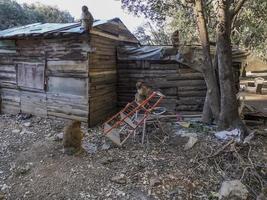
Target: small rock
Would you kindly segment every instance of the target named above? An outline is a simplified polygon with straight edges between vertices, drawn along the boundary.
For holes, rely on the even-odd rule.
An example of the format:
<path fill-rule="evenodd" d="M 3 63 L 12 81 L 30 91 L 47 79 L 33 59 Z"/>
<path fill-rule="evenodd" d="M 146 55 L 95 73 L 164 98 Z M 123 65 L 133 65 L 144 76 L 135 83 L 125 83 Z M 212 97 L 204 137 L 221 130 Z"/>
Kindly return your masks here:
<path fill-rule="evenodd" d="M 32 163 L 26 163 L 26 165 L 25 166 L 21 166 L 16 169 L 16 174 L 19 175 L 23 175 L 29 172 L 31 168 L 31 166 L 34 164 Z"/>
<path fill-rule="evenodd" d="M 154 177 L 150 179 L 150 186 L 153 187 L 159 186 L 161 183 L 160 179 L 158 177 Z"/>
<path fill-rule="evenodd" d="M 233 180 L 231 181 L 225 181 L 223 182 L 219 192 L 219 199 L 222 200 L 233 200 L 238 198 L 238 199 L 242 200 L 246 200 L 248 196 L 249 193 L 245 186 L 245 185 L 242 184 L 240 180 Z"/>
<path fill-rule="evenodd" d="M 96 153 L 97 149 L 97 145 L 93 143 L 89 143 L 85 142 L 87 143 L 84 142 L 82 145 L 83 148 L 87 153 L 92 154 Z"/>
<path fill-rule="evenodd" d="M 3 192 L 7 191 L 7 190 L 11 187 L 5 184 L 3 184 L 1 188 L 2 193 Z"/>
<path fill-rule="evenodd" d="M 115 176 L 110 179 L 112 182 L 119 184 L 126 184 L 127 181 L 125 175 L 123 174 L 118 175 L 120 176 Z"/>
<path fill-rule="evenodd" d="M 23 129 L 20 133 L 20 135 L 24 135 L 26 132 L 25 128 L 24 131 Z"/>
<path fill-rule="evenodd" d="M 110 149 L 111 145 L 107 143 L 104 143 L 101 148 L 102 150 L 106 150 Z"/>
<path fill-rule="evenodd" d="M 112 157 L 104 157 L 106 158 L 102 158 L 99 162 L 104 165 L 110 164 L 111 163 L 115 161 Z"/>
<path fill-rule="evenodd" d="M 54 141 L 59 141 L 63 140 L 63 132 L 59 133 L 54 136 Z"/>
<path fill-rule="evenodd" d="M 190 136 L 188 142 L 185 144 L 184 149 L 184 150 L 188 150 L 192 148 L 198 140 L 197 138 Z"/>
<path fill-rule="evenodd" d="M 118 190 L 116 193 L 117 196 L 125 196 L 126 195 L 125 192 Z"/>
<path fill-rule="evenodd" d="M 26 127 L 30 127 L 31 126 L 31 122 L 26 122 L 22 124 Z"/>
<path fill-rule="evenodd" d="M 17 134 L 21 132 L 21 130 L 19 129 L 15 129 L 11 131 L 13 132 L 11 133 Z"/>
<path fill-rule="evenodd" d="M 139 189 L 134 189 L 132 190 L 131 190 L 128 192 L 131 197 L 132 197 L 131 199 L 146 200 L 152 200 L 152 197 L 148 196 L 150 195 L 144 192 Z"/>
<path fill-rule="evenodd" d="M 21 113 L 18 118 L 20 120 L 26 120 L 31 118 L 33 116 L 31 114 Z"/>
<path fill-rule="evenodd" d="M 30 193 L 30 191 L 26 191 L 23 196 L 25 199 Z"/>
<path fill-rule="evenodd" d="M 182 191 L 181 190 L 180 188 L 176 188 L 172 190 L 169 192 L 169 195 L 170 199 L 175 199 L 175 197 L 181 196 Z"/>
<path fill-rule="evenodd" d="M 104 196 L 109 197 L 113 194 L 110 192 L 110 191 Z"/>

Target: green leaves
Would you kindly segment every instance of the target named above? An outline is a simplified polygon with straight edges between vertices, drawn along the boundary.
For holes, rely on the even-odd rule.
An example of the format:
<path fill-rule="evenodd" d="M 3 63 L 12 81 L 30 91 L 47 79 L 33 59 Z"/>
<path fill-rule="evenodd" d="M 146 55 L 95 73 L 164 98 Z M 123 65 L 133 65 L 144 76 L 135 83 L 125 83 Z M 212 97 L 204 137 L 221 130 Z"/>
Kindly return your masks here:
<path fill-rule="evenodd" d="M 179 29 L 180 33 L 180 40 L 185 43 L 189 43 L 198 41 L 198 34 L 196 30 L 195 16 L 192 7 L 192 3 L 195 1 L 187 0 L 121 0 L 122 2 L 123 8 L 136 15 L 143 15 L 152 20 L 152 22 L 163 24 L 164 20 L 168 24 L 168 28 L 173 31 Z M 267 11 L 267 0 L 252 0 L 245 3 L 234 20 L 234 23 L 232 27 L 232 43 L 240 47 L 247 48 L 254 52 L 258 55 L 267 59 Z M 210 41 L 216 41 L 215 35 L 217 22 L 216 19 L 216 0 L 205 0 L 205 13 Z M 236 7 L 238 1 L 234 0 L 231 7 Z"/>
<path fill-rule="evenodd" d="M 32 23 L 41 22 L 47 22 L 62 23 L 73 22 L 74 18 L 71 16 L 69 12 L 60 10 L 56 7 L 49 6 L 38 3 L 36 4 L 25 4 L 21 5 L 16 2 L 17 1 L 9 0 L 1 0 L 0 3 L 0 30 L 6 29 L 9 28 L 16 26 L 24 25 Z"/>
<path fill-rule="evenodd" d="M 267 47 L 266 49 L 267 43 L 267 4 L 266 0 L 255 0 L 253 1 L 248 1 L 244 6 L 238 15 L 234 25 L 235 34 L 232 34 L 232 39 L 233 43 L 249 49 L 262 58 L 267 59 Z"/>
<path fill-rule="evenodd" d="M 136 37 L 137 37 L 141 44 L 146 45 L 166 45 L 171 44 L 170 38 L 170 33 L 166 31 L 166 27 L 165 24 L 157 25 L 156 27 L 152 25 L 152 24 L 148 22 L 142 26 L 139 26 L 134 33 Z"/>

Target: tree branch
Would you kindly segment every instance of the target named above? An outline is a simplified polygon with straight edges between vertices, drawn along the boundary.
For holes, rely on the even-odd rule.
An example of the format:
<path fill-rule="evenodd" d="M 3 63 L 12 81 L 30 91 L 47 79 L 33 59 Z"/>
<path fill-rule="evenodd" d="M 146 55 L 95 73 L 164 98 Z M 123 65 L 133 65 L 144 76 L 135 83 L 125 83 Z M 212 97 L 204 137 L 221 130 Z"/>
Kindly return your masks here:
<path fill-rule="evenodd" d="M 236 4 L 235 8 L 232 10 L 231 15 L 232 18 L 237 14 L 244 4 L 246 0 L 239 0 Z"/>

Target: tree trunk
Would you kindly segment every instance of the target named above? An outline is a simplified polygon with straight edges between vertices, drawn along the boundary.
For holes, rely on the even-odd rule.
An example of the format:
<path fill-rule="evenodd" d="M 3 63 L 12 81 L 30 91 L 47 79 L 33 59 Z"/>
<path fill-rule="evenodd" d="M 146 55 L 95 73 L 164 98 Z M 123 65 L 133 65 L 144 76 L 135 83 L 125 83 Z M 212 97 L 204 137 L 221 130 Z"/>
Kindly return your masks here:
<path fill-rule="evenodd" d="M 213 120 L 213 116 L 209 102 L 208 92 L 207 91 L 205 101 L 202 114 L 202 122 L 203 122 L 207 124 L 211 124 Z"/>
<path fill-rule="evenodd" d="M 246 129 L 238 113 L 238 105 L 236 95 L 235 83 L 233 74 L 232 55 L 231 43 L 230 34 L 231 27 L 230 4 L 230 0 L 218 0 L 219 4 L 218 5 L 218 14 L 217 37 L 217 45 L 218 63 L 219 77 L 221 97 L 221 107 L 219 119 L 219 128 L 221 129 L 240 128 L 246 135 Z"/>
<path fill-rule="evenodd" d="M 202 70 L 203 75 L 207 86 L 207 91 L 205 103 L 203 110 L 203 114 L 202 121 L 206 123 L 212 122 L 214 118 L 216 122 L 219 118 L 220 106 L 219 96 L 220 98 L 218 85 L 217 83 L 214 69 L 212 63 L 212 58 L 210 52 L 210 46 L 205 17 L 204 18 L 203 4 L 202 0 L 196 0 L 195 3 L 195 12 L 200 39 L 203 51 L 204 59 L 204 64 Z"/>

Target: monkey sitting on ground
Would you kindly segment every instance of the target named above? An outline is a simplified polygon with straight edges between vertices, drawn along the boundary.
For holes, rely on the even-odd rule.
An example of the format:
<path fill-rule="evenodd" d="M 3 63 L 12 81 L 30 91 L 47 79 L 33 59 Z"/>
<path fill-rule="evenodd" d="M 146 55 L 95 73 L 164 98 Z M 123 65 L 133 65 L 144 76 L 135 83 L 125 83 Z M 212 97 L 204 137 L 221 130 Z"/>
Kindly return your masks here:
<path fill-rule="evenodd" d="M 137 103 L 141 103 L 151 95 L 153 91 L 152 90 L 151 88 L 147 86 L 142 82 L 137 82 L 136 85 L 137 92 L 135 96 L 135 100 Z"/>
<path fill-rule="evenodd" d="M 65 153 L 69 155 L 77 154 L 82 152 L 82 146 L 83 133 L 81 130 L 80 125 L 81 127 L 81 122 L 76 120 L 71 122 L 64 128 L 63 138 L 63 142 L 64 152 Z"/>
<path fill-rule="evenodd" d="M 85 30 L 89 32 L 90 32 L 90 29 L 91 31 L 93 25 L 94 19 L 92 15 L 89 11 L 87 6 L 82 6 L 81 24 L 81 27 Z"/>

